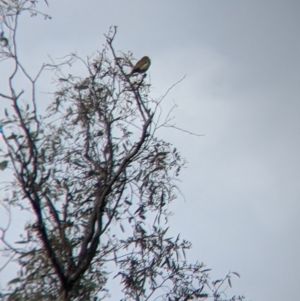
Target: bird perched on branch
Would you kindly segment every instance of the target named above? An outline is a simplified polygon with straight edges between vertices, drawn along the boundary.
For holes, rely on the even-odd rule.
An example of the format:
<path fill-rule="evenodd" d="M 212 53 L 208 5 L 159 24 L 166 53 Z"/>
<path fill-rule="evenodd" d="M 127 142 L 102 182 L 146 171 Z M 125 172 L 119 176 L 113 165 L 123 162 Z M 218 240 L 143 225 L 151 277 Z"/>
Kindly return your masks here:
<path fill-rule="evenodd" d="M 150 66 L 151 62 L 149 57 L 148 56 L 144 56 L 136 63 L 131 72 L 129 75 L 129 77 L 133 75 L 135 73 L 145 73 L 147 71 Z"/>

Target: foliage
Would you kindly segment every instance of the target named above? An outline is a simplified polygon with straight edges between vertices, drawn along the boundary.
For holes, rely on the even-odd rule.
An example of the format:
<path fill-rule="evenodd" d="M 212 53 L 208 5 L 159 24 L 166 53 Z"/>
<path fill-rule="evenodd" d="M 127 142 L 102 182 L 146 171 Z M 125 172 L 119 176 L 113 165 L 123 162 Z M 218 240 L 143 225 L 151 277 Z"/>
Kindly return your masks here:
<path fill-rule="evenodd" d="M 1 122 L 3 134 L 7 149 L 0 164 L 1 169 L 11 168 L 14 173 L 12 182 L 7 187 L 11 195 L 3 200 L 8 208 L 15 206 L 32 213 L 33 219 L 27 223 L 21 240 L 15 243 L 18 247 L 9 245 L 5 239 L 4 232 L 2 239 L 6 246 L 5 251 L 14 254 L 20 267 L 17 277 L 9 282 L 6 291 L 1 294 L 2 300 L 100 300 L 109 296 L 108 284 L 114 278 L 119 279 L 123 300 L 204 300 L 210 298 L 214 300 L 241 300 L 242 297 L 225 298 L 224 289 L 225 280 L 231 286 L 231 272 L 223 280 L 211 281 L 203 263 L 188 264 L 186 258 L 185 251 L 191 248 L 191 243 L 178 237 L 172 238 L 167 236 L 168 205 L 177 198 L 178 190 L 176 180 L 185 162 L 175 147 L 157 136 L 157 129 L 169 124 L 170 119 L 161 121 L 160 103 L 164 99 L 155 100 L 150 97 L 150 85 L 145 74 L 128 78 L 133 59 L 131 53 L 116 55 L 113 44 L 117 28 L 112 28 L 107 36 L 105 47 L 94 56 L 84 60 L 73 54 L 65 58 L 64 62 L 43 65 L 35 77 L 31 77 L 19 60 L 15 36 L 18 18 L 24 10 L 36 15 L 36 1 L 14 1 L 8 15 L 4 15 L 6 27 L 12 36 L 1 49 L 2 58 L 12 60 L 15 65 L 8 82 L 8 93 L 0 93 L 0 97 L 12 104 L 12 110 L 5 110 L 5 117 Z M 46 68 L 54 71 L 57 88 L 47 112 L 40 117 L 38 108 L 41 98 L 36 95 L 36 83 Z M 21 73 L 31 84 L 30 94 L 25 101 L 20 100 L 25 91 L 17 89 L 15 80 Z M 65 75 L 65 68 L 79 62 L 84 66 L 86 75 Z"/>

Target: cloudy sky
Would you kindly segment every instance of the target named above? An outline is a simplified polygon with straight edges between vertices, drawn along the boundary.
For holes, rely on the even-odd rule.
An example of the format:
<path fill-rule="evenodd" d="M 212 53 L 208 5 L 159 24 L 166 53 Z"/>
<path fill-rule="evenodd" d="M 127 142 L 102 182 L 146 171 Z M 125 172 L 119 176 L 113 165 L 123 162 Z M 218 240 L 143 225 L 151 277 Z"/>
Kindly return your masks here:
<path fill-rule="evenodd" d="M 186 200 L 181 198 L 173 204 L 172 233 L 181 233 L 181 237 L 193 241 L 193 250 L 188 254 L 191 261 L 203 261 L 211 268 L 215 277 L 224 276 L 229 270 L 241 273 L 241 279 L 233 279 L 233 293 L 245 295 L 248 300 L 265 301 L 295 300 L 300 294 L 300 240 L 299 236 L 300 190 L 300 2 L 296 0 L 211 1 L 191 0 L 140 1 L 136 0 L 116 1 L 100 1 L 48 0 L 49 8 L 41 1 L 40 8 L 53 17 L 51 21 L 27 17 L 22 18 L 19 34 L 20 54 L 30 71 L 35 72 L 40 64 L 47 60 L 47 55 L 57 58 L 75 51 L 84 58 L 102 48 L 109 26 L 118 25 L 118 33 L 114 47 L 125 52 L 132 51 L 137 59 L 146 54 L 151 57 L 152 63 L 149 73 L 153 87 L 152 96 L 159 97 L 172 85 L 185 76 L 184 80 L 173 88 L 165 100 L 163 109 L 168 110 L 176 103 L 177 107 L 174 111 L 176 126 L 204 136 L 198 137 L 170 129 L 161 131 L 161 135 L 176 145 L 188 162 L 187 168 L 182 172 L 180 187 Z M 5 105 L 1 103 L 0 118 Z M 1 276 L 0 281 L 3 286 L 4 280 Z"/>

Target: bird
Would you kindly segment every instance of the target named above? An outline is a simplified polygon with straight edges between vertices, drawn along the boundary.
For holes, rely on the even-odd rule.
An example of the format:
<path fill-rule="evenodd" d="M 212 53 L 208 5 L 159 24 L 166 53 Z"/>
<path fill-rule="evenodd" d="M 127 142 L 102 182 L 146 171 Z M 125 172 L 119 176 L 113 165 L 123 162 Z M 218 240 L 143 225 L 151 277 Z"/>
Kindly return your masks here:
<path fill-rule="evenodd" d="M 144 56 L 136 63 L 131 72 L 129 75 L 129 77 L 133 75 L 135 73 L 145 73 L 147 71 L 150 66 L 151 62 L 149 57 L 148 56 Z"/>

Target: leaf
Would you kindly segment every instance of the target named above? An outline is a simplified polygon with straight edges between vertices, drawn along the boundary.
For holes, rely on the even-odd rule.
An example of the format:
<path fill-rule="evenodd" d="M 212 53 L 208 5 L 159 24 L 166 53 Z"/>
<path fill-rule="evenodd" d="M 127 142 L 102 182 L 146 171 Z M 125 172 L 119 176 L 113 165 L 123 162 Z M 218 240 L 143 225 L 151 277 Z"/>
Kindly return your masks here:
<path fill-rule="evenodd" d="M 133 205 L 131 204 L 133 203 L 127 200 L 124 201 L 124 202 L 129 205 Z"/>
<path fill-rule="evenodd" d="M 203 273 L 210 271 L 212 270 L 210 269 L 206 269 L 201 271 Z"/>
<path fill-rule="evenodd" d="M 168 230 L 169 228 L 168 226 L 166 229 L 162 231 L 162 235 L 164 236 Z M 172 239 L 172 238 L 171 237 L 171 239 Z"/>
<path fill-rule="evenodd" d="M 178 263 L 179 260 L 179 254 L 177 249 L 175 249 L 176 257 Z"/>
<path fill-rule="evenodd" d="M 228 283 L 230 287 L 232 287 L 230 277 L 228 277 Z"/>
<path fill-rule="evenodd" d="M 164 262 L 159 266 L 162 267 L 166 264 L 168 259 L 166 258 Z"/>
<path fill-rule="evenodd" d="M 18 277 L 19 278 L 15 278 L 8 282 L 8 284 L 12 284 L 20 282 L 20 278 Z"/>
<path fill-rule="evenodd" d="M 3 160 L 5 161 L 0 162 L 0 170 L 5 170 L 6 169 L 8 165 L 8 161 L 7 160 Z"/>
<path fill-rule="evenodd" d="M 224 280 L 220 279 L 215 281 L 214 281 L 211 283 L 215 286 L 219 283 L 223 281 Z"/>
<path fill-rule="evenodd" d="M 16 138 L 17 136 L 13 133 L 8 137 L 7 136 L 6 140 L 11 140 Z"/>
<path fill-rule="evenodd" d="M 169 258 L 167 256 L 166 260 L 168 268 L 170 269 L 171 267 L 169 260 Z"/>
<path fill-rule="evenodd" d="M 104 132 L 100 130 L 96 133 L 96 137 L 99 136 L 103 136 L 104 134 Z"/>
<path fill-rule="evenodd" d="M 197 290 L 197 291 L 196 293 L 198 297 L 204 288 L 204 286 L 203 284 L 201 288 Z"/>
<path fill-rule="evenodd" d="M 87 84 L 83 83 L 84 84 L 76 85 L 75 84 L 75 89 L 80 90 L 84 90 L 89 88 L 89 86 Z"/>
<path fill-rule="evenodd" d="M 240 278 L 240 275 L 236 272 L 232 272 L 230 273 L 234 274 Z"/>
<path fill-rule="evenodd" d="M 199 298 L 207 298 L 208 296 L 208 294 L 200 294 L 196 296 Z"/>
<path fill-rule="evenodd" d="M 85 167 L 85 165 L 81 164 L 83 162 L 78 159 L 75 159 L 73 162 L 74 164 L 80 167 Z"/>
<path fill-rule="evenodd" d="M 182 249 L 183 255 L 186 262 L 186 254 L 184 249 Z"/>
<path fill-rule="evenodd" d="M 114 251 L 114 260 L 116 264 L 118 263 L 117 258 L 117 254 L 115 250 Z"/>
<path fill-rule="evenodd" d="M 136 214 L 142 210 L 142 207 L 140 207 L 133 213 Z"/>

